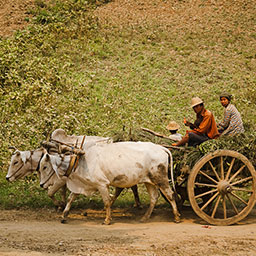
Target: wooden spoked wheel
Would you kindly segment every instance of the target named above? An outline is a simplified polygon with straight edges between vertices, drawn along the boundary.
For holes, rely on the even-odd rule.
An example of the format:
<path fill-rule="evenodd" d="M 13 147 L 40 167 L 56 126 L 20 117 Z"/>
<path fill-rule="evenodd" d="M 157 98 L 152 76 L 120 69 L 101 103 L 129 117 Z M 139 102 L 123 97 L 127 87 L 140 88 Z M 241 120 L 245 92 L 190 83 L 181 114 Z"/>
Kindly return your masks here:
<path fill-rule="evenodd" d="M 197 215 L 210 224 L 217 225 L 230 225 L 236 223 L 246 217 L 252 209 L 256 200 L 256 173 L 254 168 L 250 161 L 243 155 L 235 151 L 227 150 L 219 150 L 208 154 L 200 159 L 193 168 L 189 176 L 187 187 L 190 204 Z"/>

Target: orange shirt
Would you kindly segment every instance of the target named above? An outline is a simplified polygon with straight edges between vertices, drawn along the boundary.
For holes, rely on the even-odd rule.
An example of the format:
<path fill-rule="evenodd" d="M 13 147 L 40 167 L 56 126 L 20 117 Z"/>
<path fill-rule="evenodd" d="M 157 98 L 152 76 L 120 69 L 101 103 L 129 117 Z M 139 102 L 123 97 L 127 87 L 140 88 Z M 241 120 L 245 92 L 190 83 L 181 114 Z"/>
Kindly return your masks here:
<path fill-rule="evenodd" d="M 217 127 L 213 114 L 208 110 L 204 109 L 201 114 L 201 115 L 203 118 L 203 119 L 198 128 L 195 128 L 191 131 L 193 132 L 200 135 L 201 134 L 205 134 L 211 139 L 213 139 L 219 137 L 219 133 Z"/>

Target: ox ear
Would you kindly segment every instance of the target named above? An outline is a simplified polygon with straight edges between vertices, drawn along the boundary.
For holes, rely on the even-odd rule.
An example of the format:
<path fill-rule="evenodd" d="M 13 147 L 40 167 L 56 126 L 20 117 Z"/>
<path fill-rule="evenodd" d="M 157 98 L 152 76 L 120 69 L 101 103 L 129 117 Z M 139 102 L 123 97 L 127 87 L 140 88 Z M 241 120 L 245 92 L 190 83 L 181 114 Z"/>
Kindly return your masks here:
<path fill-rule="evenodd" d="M 59 163 L 57 159 L 55 158 L 53 158 L 51 162 L 52 166 L 52 167 L 58 178 L 61 178 L 59 176 L 58 169 Z"/>
<path fill-rule="evenodd" d="M 25 151 L 21 153 L 21 158 L 24 164 L 25 164 L 28 159 L 30 158 L 31 154 L 31 152 L 29 151 Z"/>

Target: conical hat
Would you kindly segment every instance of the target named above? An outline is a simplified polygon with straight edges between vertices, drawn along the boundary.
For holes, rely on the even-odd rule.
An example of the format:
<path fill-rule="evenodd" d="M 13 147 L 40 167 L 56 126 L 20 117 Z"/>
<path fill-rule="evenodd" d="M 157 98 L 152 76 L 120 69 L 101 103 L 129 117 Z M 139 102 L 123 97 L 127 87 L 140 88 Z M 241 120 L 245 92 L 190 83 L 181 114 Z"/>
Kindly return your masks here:
<path fill-rule="evenodd" d="M 177 130 L 181 127 L 174 121 L 170 121 L 166 128 L 169 130 Z"/>

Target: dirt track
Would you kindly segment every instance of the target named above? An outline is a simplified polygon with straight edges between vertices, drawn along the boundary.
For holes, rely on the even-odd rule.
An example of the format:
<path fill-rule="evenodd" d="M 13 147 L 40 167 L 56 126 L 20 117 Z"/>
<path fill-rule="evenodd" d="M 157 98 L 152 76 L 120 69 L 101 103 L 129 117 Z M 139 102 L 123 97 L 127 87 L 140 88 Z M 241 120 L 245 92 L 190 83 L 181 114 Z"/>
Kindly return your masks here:
<path fill-rule="evenodd" d="M 104 217 L 104 211 L 87 210 L 88 215 L 84 217 L 79 210 L 73 211 L 67 224 L 60 224 L 59 219 L 60 215 L 53 211 L 47 210 L 34 211 L 28 210 L 21 210 L 1 211 L 0 224 L 0 256 L 18 256 L 28 255 L 32 256 L 53 255 L 142 255 L 250 255 L 256 255 L 256 210 L 253 210 L 251 214 L 242 222 L 237 225 L 224 227 L 210 226 L 203 222 L 190 210 L 183 211 L 183 221 L 179 224 L 174 223 L 170 209 L 166 208 L 157 208 L 153 213 L 151 220 L 147 223 L 140 223 L 139 218 L 143 215 L 145 208 L 140 210 L 124 209 L 114 209 L 113 218 L 113 224 L 109 226 L 101 225 Z"/>

